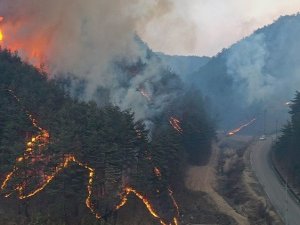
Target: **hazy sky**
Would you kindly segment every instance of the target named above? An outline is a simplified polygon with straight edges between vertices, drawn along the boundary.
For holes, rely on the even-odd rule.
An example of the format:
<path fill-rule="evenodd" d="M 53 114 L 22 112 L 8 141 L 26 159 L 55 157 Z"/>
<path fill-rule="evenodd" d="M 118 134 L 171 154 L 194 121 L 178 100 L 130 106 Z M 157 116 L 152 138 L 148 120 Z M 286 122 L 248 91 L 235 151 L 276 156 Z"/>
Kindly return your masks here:
<path fill-rule="evenodd" d="M 281 15 L 292 14 L 300 11 L 300 0 L 171 0 L 173 5 L 167 13 L 158 18 L 152 18 L 147 25 L 141 25 L 138 32 L 154 51 L 161 51 L 169 54 L 190 55 L 206 55 L 210 56 L 214 55 L 224 48 L 228 47 L 235 42 L 250 34 L 258 28 L 271 23 Z"/>

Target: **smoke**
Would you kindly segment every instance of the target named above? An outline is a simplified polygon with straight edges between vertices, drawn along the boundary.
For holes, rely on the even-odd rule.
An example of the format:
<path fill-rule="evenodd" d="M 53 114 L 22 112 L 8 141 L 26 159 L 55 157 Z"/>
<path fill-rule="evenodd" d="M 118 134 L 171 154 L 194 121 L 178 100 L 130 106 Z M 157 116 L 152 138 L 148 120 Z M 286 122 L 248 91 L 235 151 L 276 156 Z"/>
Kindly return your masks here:
<path fill-rule="evenodd" d="M 275 79 L 268 72 L 264 73 L 264 69 L 266 61 L 269 56 L 266 47 L 264 34 L 258 34 L 250 37 L 244 40 L 241 44 L 233 46 L 230 50 L 230 53 L 227 59 L 227 72 L 233 79 L 233 84 L 236 88 L 237 94 L 243 97 L 242 101 L 246 101 L 249 105 L 250 104 L 261 101 L 274 95 L 274 91 Z"/>
<path fill-rule="evenodd" d="M 288 113 L 289 109 L 285 103 L 294 98 L 296 91 L 300 91 L 300 47 L 299 43 L 300 33 L 300 14 L 290 16 L 284 16 L 272 24 L 256 31 L 250 36 L 241 40 L 229 48 L 224 50 L 216 56 L 211 58 L 210 61 L 193 74 L 188 75 L 184 81 L 190 85 L 197 86 L 212 104 L 212 112 L 217 113 L 217 117 L 220 121 L 220 128 L 231 129 L 256 117 L 257 121 L 252 128 L 259 132 L 263 132 L 264 117 L 268 118 L 266 124 L 268 130 L 275 129 L 277 125 L 284 124 L 288 118 Z"/>
<path fill-rule="evenodd" d="M 281 15 L 286 15 L 298 12 L 300 8 L 300 0 L 290 0 L 286 1 L 280 0 L 197 0 L 190 0 L 186 1 L 180 0 L 173 0 L 172 2 L 174 5 L 173 10 L 161 18 L 152 20 L 142 31 L 142 36 L 154 50 L 174 55 L 202 55 L 213 56 L 225 48 L 229 47 L 233 43 L 249 35 L 258 28 L 271 23 Z M 166 38 L 162 40 L 158 37 L 158 33 L 163 33 Z M 164 32 L 167 28 L 168 32 Z"/>
<path fill-rule="evenodd" d="M 285 103 L 294 98 L 295 92 L 300 90 L 300 68 L 299 64 L 300 56 L 300 48 L 298 42 L 300 35 L 300 30 L 298 26 L 300 18 L 300 14 L 293 16 L 287 16 L 280 19 L 274 24 L 263 29 L 259 30 L 249 37 L 231 47 L 226 53 L 226 63 L 227 73 L 232 80 L 232 85 L 231 89 L 233 93 L 240 97 L 238 104 L 242 105 L 250 111 L 258 110 L 262 116 L 263 110 L 267 110 L 269 121 L 273 121 L 273 126 L 275 126 L 275 120 L 280 119 L 283 123 L 287 118 L 288 107 Z M 239 106 L 232 107 L 238 109 Z M 241 111 L 236 112 L 241 114 Z"/>
<path fill-rule="evenodd" d="M 4 46 L 16 51 L 26 60 L 36 65 L 44 62 L 51 77 L 69 74 L 77 78 L 72 81 L 73 93 L 78 89 L 78 84 L 84 88 L 83 100 L 99 98 L 105 101 L 104 97 L 98 95 L 105 93 L 109 101 L 123 109 L 132 109 L 136 115 L 136 119 L 147 119 L 162 111 L 166 105 L 172 101 L 178 93 L 178 80 L 175 75 L 171 75 L 162 67 L 160 62 L 136 36 L 137 28 L 145 26 L 152 18 L 159 18 L 172 9 L 172 4 L 167 0 L 159 0 L 146 2 L 141 0 L 53 0 L 14 0 L 0 0 L 0 15 L 5 18 L 1 26 L 4 33 Z M 151 96 L 151 101 L 140 94 L 141 88 Z M 167 82 L 162 82 L 167 73 L 169 78 Z"/>
<path fill-rule="evenodd" d="M 259 31 L 235 45 L 229 51 L 226 61 L 227 73 L 233 80 L 233 88 L 237 91 L 241 98 L 248 106 L 259 102 L 277 107 L 282 107 L 283 103 L 293 98 L 294 94 L 300 88 L 300 75 L 299 77 L 300 67 L 297 62 L 300 58 L 298 42 L 300 35 L 300 30 L 295 26 L 299 19 L 299 15 L 292 17 L 287 17 L 280 20 L 275 24 L 271 26 L 264 32 Z M 283 20 L 286 20 L 283 24 Z"/>

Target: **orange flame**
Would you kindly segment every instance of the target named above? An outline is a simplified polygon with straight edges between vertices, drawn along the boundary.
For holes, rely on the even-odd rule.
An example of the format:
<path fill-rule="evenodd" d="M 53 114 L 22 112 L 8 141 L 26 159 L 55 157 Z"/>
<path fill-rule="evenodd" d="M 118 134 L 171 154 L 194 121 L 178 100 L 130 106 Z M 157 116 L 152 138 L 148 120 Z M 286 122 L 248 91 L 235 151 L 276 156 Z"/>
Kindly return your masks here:
<path fill-rule="evenodd" d="M 256 120 L 256 118 L 253 119 L 249 122 L 241 126 L 240 127 L 229 132 L 228 133 L 227 135 L 230 136 L 232 136 L 239 132 L 243 129 L 253 124 Z"/>
<path fill-rule="evenodd" d="M 26 183 L 22 182 L 16 186 L 11 193 L 6 194 L 5 197 L 10 197 L 14 191 L 18 191 L 18 198 L 22 200 L 23 199 L 29 198 L 34 196 L 46 188 L 47 185 L 60 173 L 65 169 L 69 167 L 73 164 L 77 165 L 87 170 L 89 176 L 88 177 L 86 204 L 87 208 L 94 214 L 97 219 L 101 219 L 102 217 L 97 211 L 94 206 L 92 202 L 92 192 L 95 175 L 95 169 L 94 169 L 88 165 L 83 163 L 76 159 L 76 157 L 70 154 L 64 157 L 63 161 L 57 165 L 52 173 L 47 175 L 46 173 L 40 174 L 43 178 L 42 182 L 32 191 L 26 194 L 24 190 Z M 50 135 L 48 131 L 40 127 L 37 120 L 27 110 L 23 109 L 31 122 L 33 126 L 39 130 L 38 135 L 33 136 L 26 144 L 26 149 L 23 156 L 17 158 L 16 163 L 13 169 L 5 178 L 1 186 L 2 192 L 8 186 L 8 182 L 12 179 L 20 169 L 18 165 L 26 160 L 32 163 L 45 159 L 47 164 L 50 160 L 50 157 L 46 158 L 42 158 L 42 154 L 50 141 Z M 159 215 L 146 197 L 133 188 L 131 187 L 125 187 L 123 190 L 123 194 L 120 195 L 120 203 L 116 206 L 114 210 L 118 210 L 122 207 L 125 206 L 128 200 L 128 195 L 132 193 L 139 199 L 143 202 L 150 214 L 155 218 L 163 225 L 178 225 L 179 209 L 175 199 L 173 196 L 173 192 L 169 189 L 169 195 L 177 212 L 171 223 L 165 222 Z M 161 173 L 159 169 L 155 166 L 154 172 L 157 177 L 161 178 Z M 20 103 L 20 99 L 16 96 L 12 90 L 7 91 Z"/>
<path fill-rule="evenodd" d="M 128 199 L 128 195 L 132 193 L 133 194 L 139 199 L 141 200 L 146 207 L 150 214 L 155 218 L 163 225 L 178 225 L 178 218 L 176 217 L 174 217 L 172 222 L 170 223 L 165 222 L 159 215 L 155 210 L 148 199 L 145 196 L 134 189 L 130 187 L 126 187 L 124 191 L 123 197 L 121 203 L 115 208 L 118 209 L 119 209 L 127 203 Z M 172 200 L 174 200 L 175 206 L 178 211 L 178 206 L 173 196 L 171 191 L 169 191 L 169 194 Z M 177 216 L 179 215 L 179 212 L 177 211 Z"/>
<path fill-rule="evenodd" d="M 43 180 L 39 186 L 33 191 L 27 194 L 24 193 L 24 183 L 18 184 L 16 188 L 12 191 L 17 191 L 19 195 L 19 199 L 24 199 L 29 198 L 34 196 L 46 188 L 46 187 L 62 170 L 70 166 L 72 163 L 86 169 L 89 173 L 89 178 L 87 188 L 88 195 L 86 199 L 86 205 L 94 215 L 95 214 L 96 218 L 100 219 L 101 217 L 96 211 L 93 206 L 91 201 L 92 189 L 95 173 L 94 169 L 89 166 L 84 164 L 76 159 L 73 155 L 67 155 L 63 161 L 56 166 L 53 173 L 49 175 L 42 174 Z M 2 191 L 7 187 L 8 183 L 19 170 L 18 163 L 28 160 L 32 163 L 40 160 L 42 152 L 49 143 L 50 136 L 48 131 L 44 129 L 39 126 L 37 120 L 26 110 L 24 110 L 27 115 L 33 126 L 39 130 L 39 134 L 34 136 L 27 142 L 26 146 L 27 146 L 23 157 L 20 157 L 16 159 L 17 164 L 15 165 L 13 169 L 6 177 L 1 186 Z M 7 91 L 20 103 L 20 99 L 16 96 L 12 90 Z M 10 193 L 5 195 L 5 197 L 9 197 L 12 193 Z M 38 152 L 34 151 L 38 148 Z M 48 161 L 51 159 L 47 159 Z"/>
<path fill-rule="evenodd" d="M 3 23 L 0 29 L 0 44 L 4 47 L 8 49 L 13 52 L 18 52 L 21 57 L 26 61 L 30 63 L 38 69 L 45 71 L 45 51 L 49 46 L 48 34 L 50 37 L 50 31 L 45 35 L 33 36 L 27 35 L 22 35 L 22 38 L 16 38 L 19 37 L 18 32 L 23 32 L 23 25 L 22 21 L 11 23 L 7 22 Z M 4 21 L 4 17 L 0 16 L 0 23 Z"/>
<path fill-rule="evenodd" d="M 171 125 L 174 129 L 180 133 L 183 133 L 183 129 L 181 128 L 181 124 L 180 120 L 174 117 L 171 117 L 169 121 Z"/>
<path fill-rule="evenodd" d="M 0 43 L 3 41 L 4 37 L 2 29 L 0 27 Z M 0 24 L 2 22 L 4 18 L 0 16 Z"/>
<path fill-rule="evenodd" d="M 0 42 L 2 42 L 4 38 L 2 30 L 0 28 Z"/>

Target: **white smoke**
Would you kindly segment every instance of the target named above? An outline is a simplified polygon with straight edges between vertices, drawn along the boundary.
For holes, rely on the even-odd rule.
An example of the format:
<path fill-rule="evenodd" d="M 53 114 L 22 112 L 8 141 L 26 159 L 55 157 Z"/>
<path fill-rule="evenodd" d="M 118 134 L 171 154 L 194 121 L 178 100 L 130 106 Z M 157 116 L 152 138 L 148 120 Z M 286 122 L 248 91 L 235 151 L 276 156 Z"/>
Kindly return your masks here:
<path fill-rule="evenodd" d="M 117 105 L 122 109 L 132 109 L 136 115 L 136 119 L 146 119 L 163 110 L 166 104 L 172 101 L 176 95 L 176 91 L 158 91 L 153 87 L 160 83 L 164 71 L 158 60 L 148 56 L 148 48 L 135 39 L 137 27 L 141 27 L 153 18 L 157 18 L 163 15 L 172 8 L 172 4 L 167 0 L 156 0 L 147 2 L 140 0 L 50 0 L 14 0 L 0 0 L 0 15 L 4 17 L 3 28 L 5 32 L 4 46 L 9 47 L 13 46 L 23 58 L 35 63 L 36 58 L 32 56 L 36 48 L 39 52 L 39 56 L 46 64 L 51 74 L 73 74 L 80 80 L 85 80 L 85 99 L 92 99 L 99 88 L 107 88 L 110 102 Z M 139 71 L 130 77 L 123 71 L 119 71 L 114 68 L 114 62 L 124 60 L 129 66 L 141 61 L 142 65 L 146 65 L 144 69 Z M 150 96 L 153 96 L 151 102 L 138 91 L 142 86 Z"/>
<path fill-rule="evenodd" d="M 228 47 L 239 40 L 249 35 L 257 29 L 271 23 L 281 15 L 286 15 L 296 13 L 300 10 L 300 0 L 205 0 L 172 0 L 174 6 L 172 11 L 161 18 L 151 20 L 147 27 L 143 27 L 142 37 L 147 41 L 152 48 L 156 51 L 164 52 L 173 55 L 202 55 L 213 56 L 223 49 Z M 164 33 L 165 29 L 169 31 L 164 34 L 165 38 L 162 40 L 157 37 L 157 33 Z"/>
<path fill-rule="evenodd" d="M 232 46 L 229 50 L 225 52 L 226 58 L 227 75 L 232 79 L 232 85 L 227 93 L 232 92 L 231 96 L 235 96 L 238 100 L 233 107 L 236 114 L 249 115 L 257 115 L 262 117 L 264 110 L 268 111 L 268 120 L 271 121 L 269 125 L 275 127 L 275 120 L 280 120 L 282 124 L 286 121 L 289 109 L 285 103 L 294 98 L 296 91 L 300 91 L 300 46 L 298 41 L 300 36 L 300 30 L 298 25 L 300 20 L 300 14 L 292 16 L 285 16 L 272 25 L 257 31 L 251 36 Z M 242 111 L 244 108 L 246 111 Z"/>
<path fill-rule="evenodd" d="M 300 77 L 299 75 L 300 69 L 299 65 L 296 61 L 300 58 L 298 42 L 298 38 L 300 34 L 299 30 L 294 28 L 294 23 L 287 23 L 278 27 L 272 27 L 273 31 L 269 28 L 269 33 L 264 33 L 258 32 L 243 40 L 239 43 L 233 46 L 229 51 L 226 62 L 227 68 L 227 73 L 233 78 L 233 89 L 237 91 L 242 101 L 249 105 L 260 102 L 266 104 L 272 105 L 273 108 L 282 108 L 285 101 L 292 99 L 295 93 L 300 88 Z M 297 17 L 292 17 L 296 22 Z"/>
<path fill-rule="evenodd" d="M 246 99 L 240 99 L 250 104 L 256 102 L 263 101 L 267 98 L 269 99 L 274 93 L 275 78 L 268 74 L 263 72 L 265 67 L 267 58 L 269 57 L 268 52 L 266 49 L 265 38 L 264 34 L 256 34 L 246 39 L 239 44 L 234 46 L 230 49 L 230 53 L 227 59 L 227 64 L 228 74 L 232 76 L 234 82 L 234 86 L 239 93 L 241 97 Z"/>

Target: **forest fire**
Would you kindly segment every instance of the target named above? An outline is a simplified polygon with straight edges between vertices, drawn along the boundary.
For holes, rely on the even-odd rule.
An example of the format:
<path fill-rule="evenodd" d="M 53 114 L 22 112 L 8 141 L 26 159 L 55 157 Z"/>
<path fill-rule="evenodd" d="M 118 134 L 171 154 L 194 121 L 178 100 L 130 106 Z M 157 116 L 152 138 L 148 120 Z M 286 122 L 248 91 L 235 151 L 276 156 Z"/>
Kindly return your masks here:
<path fill-rule="evenodd" d="M 4 37 L 1 29 L 0 30 L 0 42 L 2 42 Z"/>
<path fill-rule="evenodd" d="M 9 197 L 16 191 L 20 200 L 26 199 L 34 196 L 45 189 L 48 184 L 55 179 L 55 177 L 65 169 L 69 168 L 72 165 L 76 165 L 84 169 L 88 172 L 88 179 L 86 188 L 87 192 L 87 196 L 85 202 L 87 207 L 97 219 L 101 219 L 103 217 L 97 211 L 92 201 L 93 187 L 95 176 L 95 169 L 80 161 L 72 154 L 66 155 L 62 158 L 60 163 L 58 163 L 50 173 L 45 171 L 46 166 L 48 166 L 51 160 L 53 160 L 54 156 L 45 156 L 45 152 L 50 142 L 50 136 L 49 132 L 38 125 L 38 122 L 31 113 L 22 107 L 23 112 L 24 111 L 34 127 L 38 130 L 38 134 L 32 136 L 26 144 L 26 149 L 22 156 L 18 157 L 12 171 L 8 173 L 1 185 L 1 191 L 5 191 L 14 178 L 20 176 L 24 180 L 12 186 L 12 192 L 5 194 L 5 197 Z M 142 201 L 151 215 L 163 225 L 178 225 L 178 214 L 179 216 L 178 206 L 173 196 L 173 192 L 169 189 L 169 197 L 172 199 L 173 205 L 176 210 L 176 216 L 174 216 L 172 222 L 167 222 L 159 216 L 159 213 L 154 208 L 146 196 L 129 186 L 124 186 L 122 195 L 120 193 L 120 202 L 112 211 L 118 210 L 124 206 L 125 206 L 128 200 L 128 195 L 132 194 Z M 38 185 L 30 192 L 26 193 L 26 188 L 28 185 L 26 178 L 33 173 L 33 168 L 35 168 L 36 164 L 43 166 L 39 167 L 34 175 L 37 175 L 42 178 Z M 21 105 L 21 101 L 12 90 L 7 90 L 16 100 Z M 153 171 L 157 177 L 161 178 L 161 172 L 156 166 Z M 23 169 L 25 164 L 28 165 L 27 169 Z"/>
<path fill-rule="evenodd" d="M 140 92 L 142 96 L 144 96 L 147 100 L 148 101 L 150 102 L 151 101 L 151 97 L 149 93 L 147 93 L 144 89 L 140 88 L 142 89 L 139 89 L 139 93 Z"/>
<path fill-rule="evenodd" d="M 183 133 L 183 129 L 182 129 L 180 120 L 174 117 L 171 117 L 169 121 L 169 122 L 174 129 L 180 133 Z"/>
<path fill-rule="evenodd" d="M 119 209 L 127 203 L 128 199 L 128 195 L 132 193 L 133 194 L 139 199 L 141 200 L 146 207 L 149 212 L 154 218 L 158 219 L 161 224 L 164 225 L 178 225 L 178 218 L 176 217 L 174 217 L 172 222 L 170 223 L 164 221 L 155 210 L 148 199 L 145 196 L 134 189 L 130 187 L 126 187 L 124 190 L 124 192 L 121 203 L 116 207 L 117 211 Z M 179 215 L 178 208 L 176 201 L 174 199 L 172 191 L 169 191 L 169 195 L 174 202 L 174 205 L 177 211 L 177 216 Z"/>
<path fill-rule="evenodd" d="M 3 41 L 4 37 L 1 27 L 0 28 L 0 43 Z M 0 16 L 0 24 L 2 22 L 4 18 Z"/>
<path fill-rule="evenodd" d="M 256 120 L 256 118 L 253 119 L 249 122 L 241 126 L 240 127 L 233 130 L 227 133 L 227 136 L 232 136 L 239 132 L 243 129 L 253 124 Z"/>
<path fill-rule="evenodd" d="M 25 36 L 25 35 L 20 39 L 16 39 L 16 33 L 20 32 L 24 32 L 22 28 L 21 22 L 14 23 L 13 25 L 6 21 L 4 17 L 0 16 L 0 41 L 1 47 L 9 49 L 12 52 L 17 52 L 26 61 L 30 63 L 38 69 L 45 70 L 45 57 L 44 53 L 48 45 L 48 40 L 44 37 L 37 37 L 39 36 L 34 37 L 29 35 Z"/>

